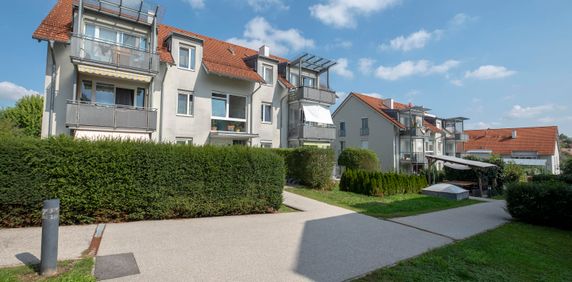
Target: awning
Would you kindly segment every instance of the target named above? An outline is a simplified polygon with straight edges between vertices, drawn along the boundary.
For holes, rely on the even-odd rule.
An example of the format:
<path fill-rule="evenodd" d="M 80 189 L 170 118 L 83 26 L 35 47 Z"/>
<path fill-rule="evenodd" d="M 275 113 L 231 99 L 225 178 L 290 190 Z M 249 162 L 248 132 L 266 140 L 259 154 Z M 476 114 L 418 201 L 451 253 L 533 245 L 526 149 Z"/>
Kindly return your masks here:
<path fill-rule="evenodd" d="M 103 68 L 93 66 L 83 65 L 78 65 L 78 71 L 81 73 L 92 74 L 114 78 L 126 79 L 131 80 L 144 82 L 149 83 L 152 77 L 151 76 L 133 73 L 122 71 Z"/>
<path fill-rule="evenodd" d="M 304 103 L 302 103 L 303 110 L 305 118 L 305 121 L 310 122 L 314 122 L 324 124 L 334 124 L 329 109 L 323 106 L 319 105 Z"/>
<path fill-rule="evenodd" d="M 331 147 L 331 144 L 328 142 L 312 142 L 304 141 L 302 145 L 305 146 L 309 146 L 313 147 L 324 148 L 326 149 Z"/>
<path fill-rule="evenodd" d="M 100 131 L 82 130 L 76 130 L 74 137 L 80 139 L 94 140 L 109 139 L 127 140 L 136 141 L 149 141 L 151 136 L 147 133 L 121 132 Z"/>
<path fill-rule="evenodd" d="M 244 132 L 240 132 L 220 131 L 211 131 L 210 133 L 210 137 L 213 138 L 231 139 L 238 140 L 247 140 L 253 138 L 259 137 L 259 135 L 257 134 L 253 134 Z"/>

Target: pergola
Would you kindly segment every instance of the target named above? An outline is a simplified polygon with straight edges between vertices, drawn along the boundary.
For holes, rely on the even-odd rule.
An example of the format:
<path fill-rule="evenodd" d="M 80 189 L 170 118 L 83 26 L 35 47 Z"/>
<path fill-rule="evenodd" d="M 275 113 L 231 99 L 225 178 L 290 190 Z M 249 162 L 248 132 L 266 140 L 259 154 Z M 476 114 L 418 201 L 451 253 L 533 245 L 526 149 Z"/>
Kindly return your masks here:
<path fill-rule="evenodd" d="M 456 169 L 467 170 L 472 169 L 477 175 L 478 181 L 478 185 L 481 195 L 483 195 L 483 177 L 485 172 L 498 169 L 498 166 L 493 164 L 479 161 L 469 160 L 461 158 L 450 156 L 440 155 L 442 156 L 430 155 L 426 155 L 428 162 L 429 170 L 436 161 L 442 161 L 446 164 L 451 164 L 447 166 Z M 432 184 L 432 176 L 429 172 L 429 183 Z M 495 177 L 493 186 L 496 186 L 496 179 Z"/>

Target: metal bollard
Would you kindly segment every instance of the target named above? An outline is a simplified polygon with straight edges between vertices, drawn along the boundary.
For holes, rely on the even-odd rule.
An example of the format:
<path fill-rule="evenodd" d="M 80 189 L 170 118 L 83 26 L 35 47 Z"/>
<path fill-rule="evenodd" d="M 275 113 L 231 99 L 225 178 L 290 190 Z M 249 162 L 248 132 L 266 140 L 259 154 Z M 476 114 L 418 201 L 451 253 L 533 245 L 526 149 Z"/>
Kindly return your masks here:
<path fill-rule="evenodd" d="M 43 276 L 51 276 L 57 273 L 57 262 L 58 242 L 59 220 L 60 199 L 53 199 L 51 200 L 45 200 L 43 204 L 42 215 L 41 261 L 40 268 L 40 274 Z"/>

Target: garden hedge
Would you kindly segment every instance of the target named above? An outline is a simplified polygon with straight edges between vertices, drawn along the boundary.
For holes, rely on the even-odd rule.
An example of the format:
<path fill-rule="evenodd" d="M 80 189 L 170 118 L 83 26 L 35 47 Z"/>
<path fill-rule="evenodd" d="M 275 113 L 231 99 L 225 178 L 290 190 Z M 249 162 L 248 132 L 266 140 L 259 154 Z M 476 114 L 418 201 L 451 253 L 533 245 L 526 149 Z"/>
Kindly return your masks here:
<path fill-rule="evenodd" d="M 345 167 L 347 169 L 362 169 L 370 171 L 377 171 L 380 167 L 380 163 L 376 154 L 374 151 L 368 149 L 356 148 L 345 148 L 341 153 L 338 158 L 338 165 Z"/>
<path fill-rule="evenodd" d="M 339 186 L 341 191 L 346 191 L 373 196 L 387 196 L 399 194 L 418 193 L 424 188 L 428 186 L 426 178 L 420 175 L 412 175 L 404 174 L 366 171 L 364 170 L 355 170 L 347 169 L 342 175 Z"/>
<path fill-rule="evenodd" d="M 284 161 L 286 165 L 286 177 L 291 180 L 300 184 L 305 185 L 311 188 L 324 189 L 329 189 L 333 187 L 332 178 L 332 174 L 335 163 L 334 162 L 334 154 L 333 150 L 307 146 L 290 149 L 274 149 L 273 151 L 284 158 Z"/>
<path fill-rule="evenodd" d="M 507 208 L 510 214 L 515 218 L 530 223 L 572 229 L 572 185 L 563 182 L 551 181 L 545 182 L 515 183 L 508 186 L 506 193 Z"/>
<path fill-rule="evenodd" d="M 196 147 L 179 145 L 132 142 L 102 141 L 94 142 L 73 140 L 69 138 L 37 139 L 0 137 L 0 227 L 34 226 L 41 224 L 40 213 L 43 200 L 58 197 L 61 201 L 60 219 L 62 224 L 75 224 L 101 222 L 195 217 L 259 213 L 277 210 L 281 205 L 284 180 L 284 162 L 280 157 L 268 150 L 236 146 L 230 147 Z"/>
<path fill-rule="evenodd" d="M 566 175 L 560 174 L 562 175 L 544 174 L 538 174 L 540 175 L 536 175 L 532 176 L 531 181 L 534 182 L 544 182 L 557 181 L 572 184 L 572 175 Z"/>

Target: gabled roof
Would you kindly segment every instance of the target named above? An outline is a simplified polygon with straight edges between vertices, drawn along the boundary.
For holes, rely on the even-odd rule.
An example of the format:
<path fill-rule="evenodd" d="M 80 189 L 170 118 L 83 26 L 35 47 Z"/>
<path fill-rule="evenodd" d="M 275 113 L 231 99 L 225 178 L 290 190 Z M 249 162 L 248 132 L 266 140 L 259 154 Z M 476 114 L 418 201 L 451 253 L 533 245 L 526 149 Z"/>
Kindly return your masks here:
<path fill-rule="evenodd" d="M 368 106 L 390 122 L 399 128 L 403 129 L 407 128 L 405 126 L 384 111 L 390 109 L 383 104 L 383 100 L 378 98 L 373 97 L 363 94 L 353 92 L 348 95 L 348 98 L 346 100 L 353 96 Z M 400 104 L 399 107 L 404 106 L 403 104 L 398 103 L 396 104 Z M 394 102 L 394 108 L 396 105 Z"/>
<path fill-rule="evenodd" d="M 491 150 L 493 154 L 509 155 L 513 152 L 518 151 L 527 151 L 536 152 L 540 155 L 554 155 L 556 146 L 558 131 L 557 126 L 547 126 L 545 127 L 506 128 L 494 129 L 470 130 L 463 131 L 469 136 L 468 141 L 464 143 L 464 147 L 465 151 L 474 150 Z M 514 140 L 512 137 L 513 130 L 516 130 L 516 137 Z"/>
<path fill-rule="evenodd" d="M 167 38 L 174 34 L 179 34 L 199 39 L 203 41 L 203 65 L 208 73 L 212 73 L 228 77 L 258 82 L 264 81 L 259 74 L 245 63 L 244 59 L 259 54 L 256 50 L 237 45 L 167 25 L 160 24 L 158 27 L 158 45 L 157 52 L 162 62 L 174 64 L 174 60 L 164 43 Z M 59 0 L 33 34 L 33 38 L 40 40 L 52 40 L 65 43 L 70 41 L 72 29 L 73 0 Z M 288 60 L 275 56 L 270 57 L 281 63 Z"/>

